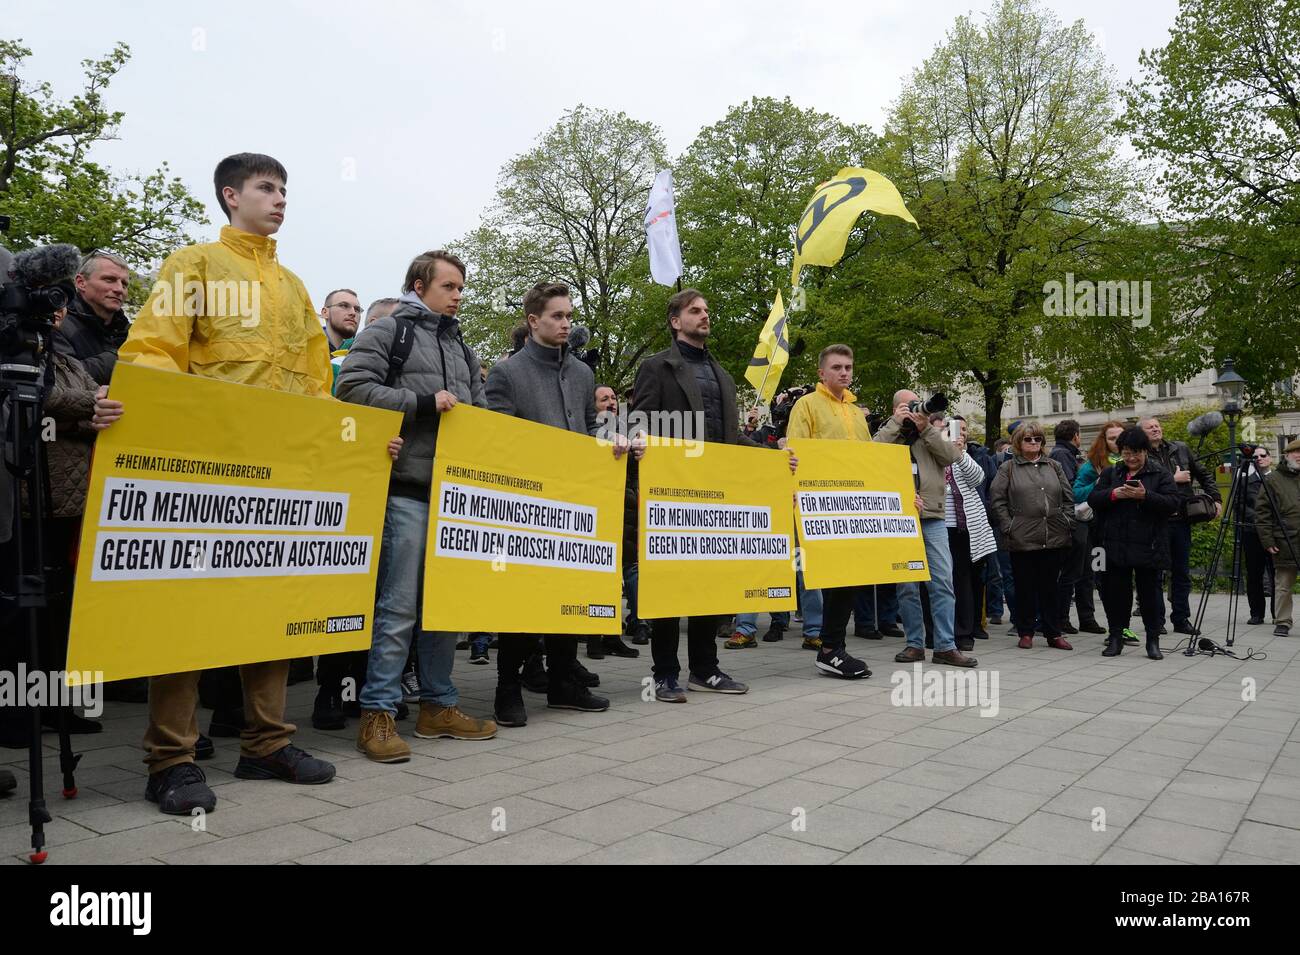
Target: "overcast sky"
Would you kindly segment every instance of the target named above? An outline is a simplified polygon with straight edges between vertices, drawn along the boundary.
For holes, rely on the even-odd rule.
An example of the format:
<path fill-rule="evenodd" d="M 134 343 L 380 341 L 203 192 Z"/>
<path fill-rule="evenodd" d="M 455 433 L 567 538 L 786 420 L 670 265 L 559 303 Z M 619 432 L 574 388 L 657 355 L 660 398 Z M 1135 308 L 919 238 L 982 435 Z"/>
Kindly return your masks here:
<path fill-rule="evenodd" d="M 782 97 L 879 130 L 903 79 L 941 42 L 956 16 L 992 5 L 951 0 L 872 0 L 856 3 L 691 0 L 514 2 L 342 3 L 271 0 L 258 4 L 65 1 L 56 5 L 7 3 L 0 34 L 33 48 L 26 79 L 50 81 L 61 98 L 77 92 L 82 58 L 103 56 L 119 39 L 131 45 L 132 59 L 109 89 L 108 106 L 126 113 L 119 141 L 97 145 L 91 157 L 119 172 L 151 170 L 164 160 L 205 203 L 211 223 L 198 237 L 211 239 L 224 219 L 211 188 L 216 160 L 237 151 L 267 152 L 289 169 L 287 223 L 278 235 L 281 261 L 303 278 L 318 308 L 326 291 L 339 286 L 355 287 L 364 302 L 396 292 L 412 255 L 451 242 L 473 228 L 493 197 L 498 171 L 573 105 L 587 103 L 659 125 L 672 156 L 682 153 L 699 130 L 751 95 Z M 1046 0 L 1066 23 L 1082 17 L 1100 41 L 1121 81 L 1138 73 L 1138 51 L 1164 45 L 1177 12 L 1177 0 Z"/>

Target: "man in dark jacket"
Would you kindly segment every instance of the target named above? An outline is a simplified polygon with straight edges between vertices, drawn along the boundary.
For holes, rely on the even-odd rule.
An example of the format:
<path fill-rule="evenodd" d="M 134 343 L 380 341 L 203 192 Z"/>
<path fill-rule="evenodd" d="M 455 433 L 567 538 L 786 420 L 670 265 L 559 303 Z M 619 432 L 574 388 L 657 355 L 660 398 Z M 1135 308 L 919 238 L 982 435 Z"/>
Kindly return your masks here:
<path fill-rule="evenodd" d="M 356 747 L 374 762 L 401 762 L 410 758 L 410 748 L 396 733 L 394 718 L 402 698 L 401 680 L 420 613 L 431 478 L 440 417 L 463 401 L 480 407 L 486 404 L 479 360 L 463 341 L 456 317 L 465 282 L 465 266 L 456 256 L 438 249 L 415 257 L 407 271 L 401 302 L 392 315 L 377 320 L 354 343 L 337 377 L 336 390 L 339 399 L 404 412 L 401 452 L 392 470 L 378 573 L 373 636 L 365 683 L 360 696 L 361 717 Z M 467 716 L 458 707 L 458 691 L 451 678 L 457 634 L 419 629 L 417 652 L 420 688 L 420 713 L 415 732 L 419 738 L 485 739 L 496 735 L 496 723 Z M 412 344 L 405 360 L 394 361 L 393 350 L 408 335 Z"/>
<path fill-rule="evenodd" d="M 1116 440 L 1122 457 L 1121 462 L 1105 469 L 1087 500 L 1101 521 L 1100 538 L 1106 558 L 1102 597 L 1110 629 L 1104 656 L 1118 656 L 1123 647 L 1123 635 L 1132 615 L 1134 578 L 1146 633 L 1146 653 L 1152 659 L 1162 659 L 1158 641 L 1164 625 L 1164 607 L 1159 574 L 1170 566 L 1171 553 L 1165 525 L 1178 508 L 1178 491 L 1169 473 L 1149 456 L 1150 440 L 1142 429 L 1129 427 Z"/>
<path fill-rule="evenodd" d="M 1191 527 L 1183 516 L 1182 507 L 1198 487 L 1216 503 L 1216 520 L 1222 512 L 1221 496 L 1212 475 L 1205 470 L 1184 442 L 1164 440 L 1161 424 L 1155 416 L 1142 419 L 1138 424 L 1151 441 L 1150 457 L 1170 473 L 1179 492 L 1180 508 L 1169 520 L 1168 525 L 1171 559 L 1170 615 L 1175 633 L 1195 636 L 1199 632 L 1192 626 L 1190 606 L 1191 582 L 1190 571 Z"/>
<path fill-rule="evenodd" d="M 711 324 L 707 302 L 699 291 L 688 287 L 670 298 L 667 311 L 671 338 L 668 348 L 646 359 L 639 367 L 633 392 L 632 413 L 645 412 L 652 422 L 663 421 L 651 412 L 673 412 L 685 433 L 676 436 L 688 439 L 755 446 L 751 440 L 740 434 L 734 381 L 706 349 Z M 716 642 L 719 617 L 713 615 L 688 617 L 687 632 L 690 689 L 731 694 L 744 694 L 748 687 L 724 674 L 718 666 Z M 679 672 L 680 618 L 665 618 L 651 621 L 653 666 L 657 701 L 679 703 L 687 701 L 677 679 Z"/>
<path fill-rule="evenodd" d="M 493 411 L 585 435 L 596 434 L 595 384 L 593 371 L 567 349 L 573 306 L 568 286 L 543 281 L 525 293 L 523 304 L 530 334 L 519 351 L 494 365 L 487 378 L 486 405 Z M 580 680 L 576 635 L 548 634 L 544 637 L 548 667 L 547 703 L 550 708 L 597 712 L 608 710 L 609 700 L 593 695 Z M 523 726 L 528 721 L 521 691 L 520 670 L 538 642 L 536 634 L 502 633 L 499 638 L 498 679 L 494 706 L 497 723 L 506 726 Z M 620 456 L 627 448 L 616 439 L 615 454 Z"/>
<path fill-rule="evenodd" d="M 1265 476 L 1272 470 L 1272 459 L 1270 451 L 1262 446 L 1256 446 L 1252 453 L 1252 462 L 1248 470 L 1245 487 L 1244 511 L 1241 530 L 1241 544 L 1246 570 L 1246 588 L 1250 613 L 1248 625 L 1258 625 L 1264 622 L 1266 599 L 1270 606 L 1273 600 L 1273 558 L 1262 546 L 1256 528 L 1257 522 L 1256 507 Z"/>
<path fill-rule="evenodd" d="M 69 304 L 67 314 L 53 336 L 55 348 L 61 352 L 76 358 L 98 384 L 109 384 L 118 349 L 126 340 L 130 324 L 123 310 L 130 279 L 130 271 L 125 261 L 112 253 L 96 250 L 84 258 L 75 279 L 77 293 Z"/>
<path fill-rule="evenodd" d="M 1284 450 L 1284 457 L 1279 466 L 1265 477 L 1264 488 L 1269 493 L 1261 493 L 1256 502 L 1256 527 L 1260 542 L 1274 560 L 1274 636 L 1288 636 L 1292 625 L 1292 593 L 1300 564 L 1300 440 L 1292 440 Z"/>
<path fill-rule="evenodd" d="M 1062 630 L 1071 634 L 1079 632 L 1098 633 L 1107 632 L 1095 619 L 1094 582 L 1091 567 L 1088 523 L 1079 521 L 1074 524 L 1072 542 L 1060 575 L 1058 603 Z M 1081 435 L 1079 423 L 1072 419 L 1065 419 L 1054 426 L 1055 445 L 1050 453 L 1051 458 L 1060 464 L 1072 488 L 1081 461 Z M 1069 609 L 1072 599 L 1076 606 L 1080 622 L 1077 629 L 1069 621 Z"/>

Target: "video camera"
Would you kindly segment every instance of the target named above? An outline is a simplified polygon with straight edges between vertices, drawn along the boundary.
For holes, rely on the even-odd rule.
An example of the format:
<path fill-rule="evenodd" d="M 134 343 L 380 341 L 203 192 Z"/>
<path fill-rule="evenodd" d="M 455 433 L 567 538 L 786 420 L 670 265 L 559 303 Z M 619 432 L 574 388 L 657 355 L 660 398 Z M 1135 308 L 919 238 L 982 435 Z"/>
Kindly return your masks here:
<path fill-rule="evenodd" d="M 0 381 L 36 383 L 40 378 L 53 327 L 53 316 L 56 311 L 67 306 L 76 293 L 72 280 L 80 262 L 80 252 L 74 245 L 58 244 L 27 250 L 13 255 L 0 244 Z M 8 229 L 7 217 L 0 221 L 0 232 Z"/>
<path fill-rule="evenodd" d="M 813 384 L 791 388 L 776 394 L 770 406 L 770 421 L 754 433 L 753 438 L 759 444 L 773 448 L 778 447 L 779 440 L 786 437 L 790 416 L 796 401 L 815 390 Z"/>

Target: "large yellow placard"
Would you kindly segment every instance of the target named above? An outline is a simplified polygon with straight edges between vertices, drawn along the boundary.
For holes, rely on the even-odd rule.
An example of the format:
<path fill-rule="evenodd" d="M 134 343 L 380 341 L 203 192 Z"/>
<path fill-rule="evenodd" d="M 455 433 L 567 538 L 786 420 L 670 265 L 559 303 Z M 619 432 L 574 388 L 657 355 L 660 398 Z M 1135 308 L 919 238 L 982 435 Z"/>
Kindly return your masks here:
<path fill-rule="evenodd" d="M 461 404 L 441 418 L 433 476 L 423 594 L 423 626 L 429 630 L 582 634 L 615 634 L 621 632 L 621 556 L 626 458 L 615 459 L 611 446 L 588 436 Z"/>
<path fill-rule="evenodd" d="M 793 533 L 792 483 L 787 455 L 772 450 L 706 443 L 701 454 L 697 448 L 653 443 L 639 465 L 639 541 L 638 615 L 645 619 L 668 617 L 796 609 Z"/>
<path fill-rule="evenodd" d="M 97 438 L 77 566 L 67 670 L 98 671 L 111 680 L 368 648 L 370 643 L 376 579 L 390 466 L 386 445 L 400 430 L 401 416 L 393 412 L 119 363 L 113 373 L 112 397 L 124 404 L 123 418 Z"/>
<path fill-rule="evenodd" d="M 806 588 L 816 589 L 929 579 L 924 542 L 921 537 L 908 449 L 904 446 L 861 441 L 800 438 L 788 442 L 799 461 L 795 482 L 801 560 Z"/>

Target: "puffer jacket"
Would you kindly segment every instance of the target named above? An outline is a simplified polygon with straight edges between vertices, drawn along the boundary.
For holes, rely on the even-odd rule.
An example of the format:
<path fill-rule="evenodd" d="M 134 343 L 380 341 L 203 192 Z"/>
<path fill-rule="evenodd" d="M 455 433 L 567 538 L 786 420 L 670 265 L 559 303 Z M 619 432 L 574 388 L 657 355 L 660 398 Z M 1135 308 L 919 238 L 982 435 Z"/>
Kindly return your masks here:
<path fill-rule="evenodd" d="M 340 400 L 405 412 L 401 433 L 404 443 L 390 480 L 390 492 L 411 498 L 428 500 L 440 415 L 434 403 L 437 392 L 445 390 L 455 395 L 458 401 L 486 408 L 485 392 L 478 358 L 462 340 L 459 322 L 454 317 L 432 313 L 414 293 L 406 293 L 393 313 L 377 320 L 357 336 L 337 375 L 336 394 Z M 414 345 L 393 385 L 387 384 L 393 340 L 398 319 L 410 319 L 414 329 Z"/>
<path fill-rule="evenodd" d="M 1149 459 L 1136 476 L 1146 490 L 1146 500 L 1112 499 L 1111 495 L 1129 476 L 1126 466 L 1121 463 L 1106 468 L 1089 494 L 1088 503 L 1098 515 L 1099 528 L 1098 539 L 1104 549 L 1108 567 L 1125 567 L 1169 570 L 1172 565 L 1167 527 L 1169 519 L 1180 509 L 1180 495 L 1171 475 L 1165 468 Z"/>
<path fill-rule="evenodd" d="M 1266 549 L 1277 546 L 1279 552 L 1273 555 L 1274 567 L 1281 569 L 1297 569 L 1296 557 L 1300 552 L 1300 475 L 1284 457 L 1275 469 L 1265 475 L 1264 486 L 1269 493 L 1261 493 L 1256 502 L 1256 530 L 1260 543 Z"/>
<path fill-rule="evenodd" d="M 1074 504 L 1072 490 L 1059 463 L 1044 454 L 1032 462 L 1018 455 L 1002 465 L 994 479 L 989 495 L 992 514 L 1003 535 L 1003 546 L 1014 552 L 1055 549 L 1071 546 L 1074 521 Z"/>

